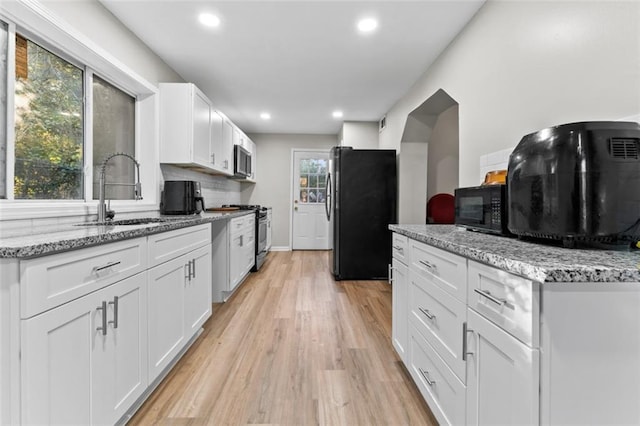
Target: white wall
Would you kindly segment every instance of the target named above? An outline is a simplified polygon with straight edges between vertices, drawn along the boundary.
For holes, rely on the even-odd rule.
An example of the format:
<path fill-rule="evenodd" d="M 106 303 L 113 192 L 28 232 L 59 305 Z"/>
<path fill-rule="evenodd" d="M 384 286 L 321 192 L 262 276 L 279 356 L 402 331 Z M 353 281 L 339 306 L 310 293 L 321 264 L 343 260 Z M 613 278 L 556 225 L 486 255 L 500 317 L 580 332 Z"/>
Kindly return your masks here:
<path fill-rule="evenodd" d="M 427 183 L 427 200 L 439 193 L 446 193 L 453 194 L 456 187 L 458 187 L 458 157 L 459 159 L 458 144 L 459 139 L 458 130 L 458 107 L 456 104 L 440 114 L 433 128 L 428 144 Z"/>
<path fill-rule="evenodd" d="M 340 145 L 353 147 L 355 149 L 378 149 L 378 139 L 379 137 L 378 122 L 364 122 L 349 121 L 344 122 L 339 136 Z"/>
<path fill-rule="evenodd" d="M 183 82 L 184 80 L 158 56 L 128 29 L 110 12 L 101 5 L 98 0 L 43 0 L 42 3 L 49 9 L 109 53 L 150 82 L 155 85 L 161 82 Z"/>
<path fill-rule="evenodd" d="M 380 148 L 402 149 L 400 143 L 407 115 L 439 89 L 445 90 L 459 105 L 460 158 L 459 167 L 459 186 L 470 186 L 478 184 L 480 155 L 514 147 L 524 135 L 553 125 L 583 120 L 611 120 L 637 115 L 640 111 L 640 2 L 590 1 L 493 1 L 489 0 L 461 33 L 414 85 L 387 113 L 387 126 L 380 136 Z"/>
<path fill-rule="evenodd" d="M 336 135 L 273 134 L 250 134 L 249 137 L 255 142 L 259 164 L 257 171 L 256 184 L 242 184 L 242 203 L 257 204 L 273 207 L 272 238 L 272 244 L 276 247 L 288 247 L 290 235 L 290 215 L 291 153 L 293 148 L 308 149 L 328 149 L 339 144 Z"/>

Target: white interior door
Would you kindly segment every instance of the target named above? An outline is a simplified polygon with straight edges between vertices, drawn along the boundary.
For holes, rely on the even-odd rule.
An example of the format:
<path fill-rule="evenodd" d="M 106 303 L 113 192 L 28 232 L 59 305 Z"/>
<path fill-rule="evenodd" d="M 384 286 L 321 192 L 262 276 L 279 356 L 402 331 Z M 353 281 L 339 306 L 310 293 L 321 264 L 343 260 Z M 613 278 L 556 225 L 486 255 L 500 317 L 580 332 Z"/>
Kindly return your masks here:
<path fill-rule="evenodd" d="M 325 211 L 326 186 L 329 158 L 329 151 L 310 151 L 294 150 L 293 154 L 292 233 L 292 250 L 329 250 L 329 232 L 330 228 Z"/>

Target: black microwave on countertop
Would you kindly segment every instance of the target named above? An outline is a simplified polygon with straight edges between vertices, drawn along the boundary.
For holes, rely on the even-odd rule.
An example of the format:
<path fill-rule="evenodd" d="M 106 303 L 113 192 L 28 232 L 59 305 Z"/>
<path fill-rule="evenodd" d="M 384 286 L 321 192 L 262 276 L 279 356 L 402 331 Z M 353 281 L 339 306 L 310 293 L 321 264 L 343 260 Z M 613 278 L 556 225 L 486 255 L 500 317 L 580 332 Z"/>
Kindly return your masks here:
<path fill-rule="evenodd" d="M 457 188 L 454 193 L 455 197 L 455 224 L 472 230 L 507 236 L 511 235 L 507 227 L 508 223 L 508 204 L 506 199 L 507 195 L 506 186 L 503 184 L 495 184 L 473 187 Z"/>

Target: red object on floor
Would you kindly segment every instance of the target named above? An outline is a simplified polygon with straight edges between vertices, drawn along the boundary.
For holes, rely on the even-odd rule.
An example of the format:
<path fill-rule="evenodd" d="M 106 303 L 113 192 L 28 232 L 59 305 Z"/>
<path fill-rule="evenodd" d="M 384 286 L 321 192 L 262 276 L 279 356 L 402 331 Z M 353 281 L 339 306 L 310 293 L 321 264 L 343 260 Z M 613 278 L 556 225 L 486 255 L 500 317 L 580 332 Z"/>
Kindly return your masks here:
<path fill-rule="evenodd" d="M 439 193 L 430 198 L 427 204 L 427 223 L 442 224 L 453 224 L 454 222 L 455 213 L 454 196 L 446 193 Z"/>

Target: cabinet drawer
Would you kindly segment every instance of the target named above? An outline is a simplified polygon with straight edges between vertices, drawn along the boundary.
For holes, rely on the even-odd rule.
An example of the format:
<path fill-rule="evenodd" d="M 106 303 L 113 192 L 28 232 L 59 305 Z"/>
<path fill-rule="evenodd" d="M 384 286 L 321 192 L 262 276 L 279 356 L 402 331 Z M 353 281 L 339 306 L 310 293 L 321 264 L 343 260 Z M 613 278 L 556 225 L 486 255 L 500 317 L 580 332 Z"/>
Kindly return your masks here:
<path fill-rule="evenodd" d="M 211 243 L 211 233 L 210 224 L 204 224 L 195 226 L 183 228 L 167 232 L 152 235 L 148 237 L 149 247 L 149 268 L 165 262 L 200 247 Z"/>
<path fill-rule="evenodd" d="M 133 275 L 146 269 L 147 262 L 146 243 L 146 238 L 138 238 L 43 257 L 20 262 L 21 274 L 21 318 L 28 318 Z"/>
<path fill-rule="evenodd" d="M 539 331 L 538 327 L 539 311 L 539 284 L 530 280 L 469 260 L 469 273 L 468 303 L 471 308 L 529 346 L 539 347 Z"/>
<path fill-rule="evenodd" d="M 467 283 L 466 262 L 465 258 L 425 244 L 414 240 L 410 240 L 410 255 L 411 269 L 416 271 L 422 276 L 432 281 L 437 285 L 464 303 L 466 303 L 467 293 Z"/>
<path fill-rule="evenodd" d="M 466 305 L 461 302 L 428 280 L 424 279 L 414 271 L 410 271 L 409 299 L 410 319 L 416 328 L 427 340 L 446 363 L 464 383 L 465 379 L 466 363 L 462 360 L 463 340 L 463 324 L 466 319 Z"/>
<path fill-rule="evenodd" d="M 408 263 L 407 254 L 408 256 L 408 239 L 406 236 L 396 233 L 392 233 L 392 256 L 406 264 Z"/>
<path fill-rule="evenodd" d="M 410 373 L 430 408 L 440 425 L 465 425 L 466 387 L 446 365 L 427 341 L 425 341 L 413 325 L 410 325 Z"/>

